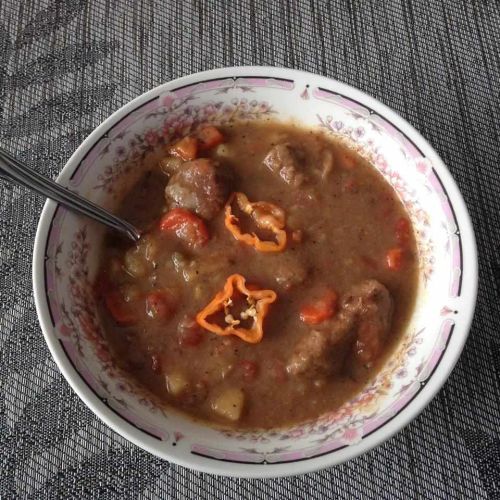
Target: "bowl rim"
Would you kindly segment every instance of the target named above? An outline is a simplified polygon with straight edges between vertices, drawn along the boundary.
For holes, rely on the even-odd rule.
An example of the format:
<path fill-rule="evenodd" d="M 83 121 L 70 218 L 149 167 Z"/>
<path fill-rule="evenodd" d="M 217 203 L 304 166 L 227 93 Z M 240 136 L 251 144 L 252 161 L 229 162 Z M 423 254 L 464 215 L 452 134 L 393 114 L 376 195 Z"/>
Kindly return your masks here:
<path fill-rule="evenodd" d="M 456 325 L 453 338 L 436 367 L 433 376 L 428 379 L 422 389 L 405 408 L 380 428 L 356 444 L 342 449 L 292 463 L 262 464 L 231 463 L 190 455 L 189 460 L 170 452 L 168 448 L 160 449 L 161 445 L 111 411 L 86 384 L 66 356 L 53 332 L 45 291 L 45 250 L 50 229 L 50 221 L 58 205 L 49 199 L 45 203 L 38 224 L 33 251 L 32 272 L 35 303 L 38 317 L 48 347 L 59 369 L 72 388 L 80 398 L 106 425 L 126 439 L 156 456 L 189 468 L 218 475 L 252 478 L 267 478 L 307 473 L 342 463 L 363 454 L 386 441 L 405 427 L 422 412 L 445 383 L 459 358 L 469 333 L 475 309 L 478 284 L 478 267 L 476 243 L 472 223 L 463 198 L 451 174 L 434 149 L 413 126 L 395 112 L 374 98 L 351 86 L 331 78 L 304 71 L 280 67 L 258 66 L 239 66 L 221 68 L 195 73 L 164 83 L 138 96 L 114 112 L 91 132 L 71 156 L 56 180 L 64 184 L 69 181 L 71 174 L 95 142 L 119 119 L 161 92 L 207 79 L 261 76 L 281 78 L 308 77 L 312 82 L 335 89 L 367 106 L 399 128 L 402 133 L 413 141 L 431 161 L 445 187 L 459 225 L 463 248 L 463 261 L 467 263 L 463 276 L 463 309 L 461 323 Z"/>

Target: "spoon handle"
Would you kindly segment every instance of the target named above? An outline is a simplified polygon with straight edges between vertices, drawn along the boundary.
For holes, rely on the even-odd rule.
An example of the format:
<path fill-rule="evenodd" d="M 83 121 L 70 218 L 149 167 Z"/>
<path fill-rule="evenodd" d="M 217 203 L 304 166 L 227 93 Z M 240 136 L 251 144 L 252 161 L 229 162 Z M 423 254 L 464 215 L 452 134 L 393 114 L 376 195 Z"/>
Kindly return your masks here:
<path fill-rule="evenodd" d="M 139 230 L 129 223 L 115 216 L 108 211 L 46 177 L 27 167 L 20 162 L 9 153 L 0 148 L 0 173 L 6 174 L 3 177 L 22 185 L 48 198 L 60 203 L 67 208 L 86 216 L 119 231 L 134 241 L 138 241 L 141 235 Z"/>

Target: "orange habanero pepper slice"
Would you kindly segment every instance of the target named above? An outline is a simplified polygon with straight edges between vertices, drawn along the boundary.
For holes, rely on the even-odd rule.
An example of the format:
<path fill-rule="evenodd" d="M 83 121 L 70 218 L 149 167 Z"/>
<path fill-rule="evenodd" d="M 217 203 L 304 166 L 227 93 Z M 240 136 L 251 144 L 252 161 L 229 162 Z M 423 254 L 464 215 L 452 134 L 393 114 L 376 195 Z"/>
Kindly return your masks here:
<path fill-rule="evenodd" d="M 249 289 L 246 285 L 246 280 L 241 274 L 233 274 L 227 278 L 223 290 L 217 293 L 209 304 L 201 311 L 196 315 L 196 322 L 205 329 L 220 336 L 235 335 L 247 342 L 252 343 L 257 343 L 261 341 L 263 336 L 263 323 L 269 309 L 270 304 L 276 301 L 278 295 L 272 290 Z M 241 320 L 233 317 L 230 311 L 233 304 L 232 296 L 239 292 L 246 296 L 248 308 L 240 314 L 240 319 L 251 319 L 252 321 L 250 328 L 240 328 Z M 221 311 L 224 311 L 224 320 L 228 326 L 222 326 L 208 321 L 209 317 Z"/>
<path fill-rule="evenodd" d="M 271 203 L 262 201 L 258 202 L 250 202 L 245 194 L 240 192 L 235 192 L 231 196 L 225 207 L 225 226 L 231 233 L 235 239 L 255 248 L 257 250 L 263 252 L 279 252 L 284 250 L 287 240 L 287 235 L 284 229 L 285 225 L 285 213 L 281 208 Z M 276 237 L 276 241 L 263 241 L 254 233 L 243 233 L 238 225 L 239 220 L 232 212 L 232 204 L 234 200 L 242 212 L 250 216 L 259 228 L 272 231 Z"/>

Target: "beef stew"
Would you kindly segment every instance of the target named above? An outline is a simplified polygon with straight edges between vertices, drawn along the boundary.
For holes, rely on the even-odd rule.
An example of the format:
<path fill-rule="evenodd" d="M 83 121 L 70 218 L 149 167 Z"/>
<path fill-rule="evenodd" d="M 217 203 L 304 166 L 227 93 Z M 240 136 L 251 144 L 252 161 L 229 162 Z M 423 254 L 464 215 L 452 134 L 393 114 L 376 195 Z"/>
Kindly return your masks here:
<path fill-rule="evenodd" d="M 207 126 L 145 160 L 142 179 L 124 198 L 119 214 L 144 230 L 144 235 L 136 246 L 111 233 L 107 237 L 96 289 L 106 335 L 118 365 L 158 401 L 204 421 L 243 428 L 274 428 L 312 419 L 337 408 L 359 391 L 374 376 L 397 344 L 412 312 L 418 285 L 418 254 L 410 219 L 396 193 L 373 166 L 346 145 L 320 131 L 271 121 L 233 124 L 218 128 Z"/>

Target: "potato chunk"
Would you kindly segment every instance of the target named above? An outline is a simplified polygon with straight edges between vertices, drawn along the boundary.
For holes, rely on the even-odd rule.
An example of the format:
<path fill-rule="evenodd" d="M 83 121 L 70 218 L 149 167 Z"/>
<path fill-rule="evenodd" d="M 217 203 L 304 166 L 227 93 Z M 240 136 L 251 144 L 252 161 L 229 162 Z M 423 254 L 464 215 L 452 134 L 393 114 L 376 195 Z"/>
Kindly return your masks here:
<path fill-rule="evenodd" d="M 228 388 L 212 401 L 212 410 L 219 415 L 231 421 L 237 421 L 240 419 L 243 409 L 245 396 L 242 390 L 238 388 Z"/>
<path fill-rule="evenodd" d="M 160 252 L 159 242 L 157 238 L 156 238 L 151 235 L 145 234 L 141 239 L 139 246 L 139 250 L 144 256 L 147 261 L 154 264 Z"/>
<path fill-rule="evenodd" d="M 136 247 L 130 249 L 125 253 L 124 258 L 124 266 L 126 271 L 133 277 L 140 277 L 144 276 L 147 272 L 147 267 L 145 259 L 143 254 L 139 252 Z"/>
<path fill-rule="evenodd" d="M 170 394 L 174 396 L 178 396 L 188 388 L 189 382 L 186 377 L 182 373 L 178 372 L 173 372 L 166 375 L 165 378 L 167 389 Z"/>

